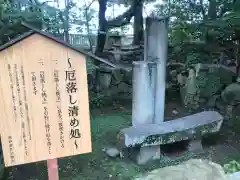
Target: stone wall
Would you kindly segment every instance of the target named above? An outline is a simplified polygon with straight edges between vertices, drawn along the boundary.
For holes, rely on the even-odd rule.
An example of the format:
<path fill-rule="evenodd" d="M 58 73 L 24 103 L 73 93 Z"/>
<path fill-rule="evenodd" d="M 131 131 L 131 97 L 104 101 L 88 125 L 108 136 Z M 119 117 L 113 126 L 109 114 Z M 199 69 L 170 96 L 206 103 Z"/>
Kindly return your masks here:
<path fill-rule="evenodd" d="M 180 97 L 184 105 L 190 109 L 197 109 L 201 107 L 213 108 L 217 108 L 222 111 L 226 111 L 226 106 L 231 105 L 238 106 L 240 110 L 240 106 L 238 102 L 240 99 L 239 95 L 240 85 L 232 83 L 236 80 L 236 73 L 231 69 L 227 67 L 222 65 L 208 64 L 197 64 L 192 68 L 191 68 L 186 71 L 184 65 L 174 63 L 176 64 L 169 64 L 167 67 L 167 74 L 166 97 L 167 101 L 169 96 L 176 96 Z M 127 67 L 118 68 L 100 67 L 98 70 L 98 80 L 96 77 L 95 73 L 91 73 L 88 78 L 89 82 L 89 91 L 97 87 L 97 91 L 101 94 L 101 96 L 105 97 L 111 101 L 115 99 L 128 99 L 129 103 L 131 103 L 132 95 L 132 69 L 131 65 L 125 66 Z"/>
<path fill-rule="evenodd" d="M 230 101 L 234 101 L 238 96 L 234 96 L 233 100 L 230 100 L 230 95 L 230 90 L 236 92 L 239 85 L 230 85 L 235 81 L 236 77 L 236 73 L 231 69 L 227 67 L 222 65 L 208 64 L 197 64 L 194 68 L 188 71 L 187 75 L 179 75 L 178 79 L 178 83 L 180 87 L 180 92 L 182 101 L 184 105 L 190 108 L 194 108 L 196 109 L 202 106 L 208 106 L 208 108 L 221 108 L 216 106 L 220 103 L 222 107 L 221 110 L 223 110 L 225 106 L 232 103 Z M 226 98 L 227 95 L 229 98 Z"/>
<path fill-rule="evenodd" d="M 94 70 L 88 74 L 88 78 L 89 90 L 92 91 L 96 87 L 97 90 L 102 96 L 109 97 L 108 99 L 128 99 L 131 104 L 132 94 L 132 68 L 131 64 L 126 64 L 121 66 L 123 67 L 119 68 L 112 68 L 104 66 L 98 68 L 98 75 L 96 75 Z M 168 97 L 173 98 L 179 97 L 179 95 L 177 87 L 177 74 L 179 74 L 184 68 L 184 64 L 178 63 L 172 63 L 167 65 L 166 83 L 166 97 L 168 101 Z"/>
<path fill-rule="evenodd" d="M 132 72 L 130 69 L 129 71 L 121 68 L 117 69 L 102 67 L 98 69 L 97 74 L 95 73 L 88 74 L 88 85 L 89 89 L 90 105 L 93 104 L 95 108 L 96 107 L 103 105 L 106 106 L 111 106 L 114 102 L 115 101 L 120 101 L 128 103 L 131 103 L 132 95 Z M 96 104 L 99 103 L 99 105 Z"/>
<path fill-rule="evenodd" d="M 132 93 L 132 70 L 126 71 L 128 70 L 120 69 L 113 69 L 110 71 L 108 71 L 101 69 L 99 73 L 99 87 L 100 91 L 104 92 L 110 96 L 115 97 L 122 96 L 127 97 L 131 97 Z"/>

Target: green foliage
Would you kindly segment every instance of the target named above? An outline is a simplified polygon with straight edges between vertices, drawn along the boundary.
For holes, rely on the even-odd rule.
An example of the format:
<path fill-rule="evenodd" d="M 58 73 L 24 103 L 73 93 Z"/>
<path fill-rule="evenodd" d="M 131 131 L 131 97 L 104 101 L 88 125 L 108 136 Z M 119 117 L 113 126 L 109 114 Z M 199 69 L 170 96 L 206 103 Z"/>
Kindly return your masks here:
<path fill-rule="evenodd" d="M 104 104 L 105 95 L 100 93 L 90 92 L 89 96 L 90 98 L 90 107 L 94 109 L 95 108 L 101 108 L 105 105 Z"/>
<path fill-rule="evenodd" d="M 85 5 L 79 8 L 75 8 L 75 12 L 72 15 L 73 19 L 72 23 L 76 25 L 77 27 L 76 26 L 77 31 L 81 33 L 86 32 L 89 34 L 93 34 L 93 32 L 96 28 L 97 29 L 95 22 L 96 21 L 97 21 L 96 15 L 97 17 L 97 13 L 96 9 L 89 7 L 88 6 L 86 3 Z"/>
<path fill-rule="evenodd" d="M 94 73 L 97 67 L 96 66 L 95 64 L 94 66 L 93 60 L 89 57 L 87 57 L 86 66 L 88 75 L 89 74 L 90 74 Z"/>
<path fill-rule="evenodd" d="M 193 53 L 188 55 L 187 56 L 186 61 L 186 65 L 190 66 L 194 64 L 200 63 L 201 56 L 200 58 L 199 55 L 200 54 Z"/>
<path fill-rule="evenodd" d="M 233 160 L 223 166 L 225 172 L 229 174 L 240 171 L 240 162 L 236 161 L 237 160 Z"/>
<path fill-rule="evenodd" d="M 69 24 L 68 29 L 74 24 L 82 27 L 86 25 L 86 21 L 91 21 L 96 12 L 96 11 L 90 8 L 87 10 L 87 14 L 85 12 L 86 7 L 76 8 L 76 5 L 70 0 L 68 6 L 62 10 L 48 5 L 47 1 L 41 2 L 37 0 L 29 1 L 11 0 L 3 1 L 5 0 L 0 0 L 0 44 L 5 43 L 11 39 L 24 32 L 28 30 L 22 27 L 18 24 L 23 21 L 37 28 L 41 29 L 43 28 L 50 33 L 59 38 L 63 38 L 63 33 L 66 27 L 66 19 L 68 19 Z M 66 14 L 65 9 L 69 10 L 69 14 Z M 87 16 L 85 18 L 85 13 Z"/>
<path fill-rule="evenodd" d="M 166 15 L 170 17 L 169 26 L 169 43 L 172 48 L 169 57 L 175 61 L 184 62 L 188 64 L 199 62 L 210 61 L 212 62 L 219 58 L 220 52 L 224 52 L 230 59 L 235 58 L 234 52 L 236 49 L 236 44 L 235 40 L 240 40 L 240 10 L 239 1 L 227 0 L 228 1 L 219 0 L 203 1 L 205 0 L 194 1 L 184 0 L 180 1 L 176 0 L 170 0 L 155 5 L 154 13 L 158 15 Z"/>
<path fill-rule="evenodd" d="M 221 80 L 219 76 L 216 76 L 218 72 L 212 73 L 207 72 L 209 73 L 200 72 L 196 79 L 196 85 L 201 97 L 205 97 L 209 98 L 213 96 L 215 94 L 221 89 L 223 85 L 222 86 Z"/>

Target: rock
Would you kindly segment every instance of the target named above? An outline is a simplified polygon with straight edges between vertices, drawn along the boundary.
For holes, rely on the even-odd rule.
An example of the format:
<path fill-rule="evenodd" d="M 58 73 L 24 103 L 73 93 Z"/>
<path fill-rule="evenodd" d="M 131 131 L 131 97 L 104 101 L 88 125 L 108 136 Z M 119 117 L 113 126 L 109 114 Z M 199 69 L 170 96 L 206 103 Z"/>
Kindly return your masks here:
<path fill-rule="evenodd" d="M 99 84 L 101 88 L 105 89 L 109 88 L 111 82 L 112 76 L 112 74 L 108 72 L 100 72 L 99 75 L 98 79 L 99 77 Z"/>
<path fill-rule="evenodd" d="M 219 77 L 217 72 L 214 72 L 210 73 L 205 71 L 205 68 L 203 71 L 203 69 L 199 71 L 201 72 L 197 72 L 198 76 L 196 78 L 196 86 L 198 90 L 199 95 L 200 97 L 209 98 L 211 97 L 219 91 L 220 91 L 223 86 L 223 83 L 222 85 L 221 81 L 220 77 Z M 209 69 L 208 71 L 210 71 Z"/>
<path fill-rule="evenodd" d="M 205 98 L 199 98 L 199 103 L 203 103 L 202 104 L 207 102 L 207 99 Z"/>
<path fill-rule="evenodd" d="M 178 76 L 177 70 L 172 70 L 171 69 L 170 74 L 169 80 L 172 82 L 177 82 L 177 74 Z"/>
<path fill-rule="evenodd" d="M 201 140 L 191 140 L 188 145 L 188 151 L 195 153 L 199 153 L 203 152 L 203 149 Z"/>
<path fill-rule="evenodd" d="M 219 95 L 213 95 L 209 100 L 208 98 L 207 107 L 211 108 L 215 108 L 216 106 L 217 99 L 221 96 Z"/>
<path fill-rule="evenodd" d="M 190 107 L 199 107 L 197 104 L 199 103 L 199 99 L 204 98 L 208 99 L 212 97 L 212 96 L 221 92 L 223 88 L 223 87 L 227 86 L 232 83 L 235 78 L 236 80 L 236 74 L 232 69 L 227 67 L 223 65 L 209 64 L 200 64 L 200 63 L 195 65 L 195 80 L 191 79 L 192 78 L 187 78 L 185 83 L 181 76 L 179 74 L 178 79 L 179 84 L 186 84 L 184 85 L 186 86 L 181 86 L 180 89 L 182 101 Z M 193 86 L 195 86 L 197 93 L 194 97 L 193 94 L 189 92 L 189 88 L 188 87 L 190 83 L 191 85 L 191 89 L 194 90 Z M 189 75 L 192 74 L 192 68 L 189 72 Z"/>
<path fill-rule="evenodd" d="M 226 104 L 230 104 L 235 105 L 239 103 L 240 101 L 240 84 L 236 83 L 231 83 L 233 84 L 228 85 L 224 90 L 221 95 L 221 96 L 223 100 Z"/>
<path fill-rule="evenodd" d="M 185 85 L 187 80 L 187 77 L 182 75 L 183 74 L 178 74 L 177 77 L 178 84 L 181 86 Z"/>
<path fill-rule="evenodd" d="M 185 107 L 190 108 L 188 109 L 194 110 L 199 108 L 199 96 L 197 94 L 193 94 L 187 93 L 187 89 L 184 85 L 184 87 L 180 88 L 180 94 L 181 100 Z"/>
<path fill-rule="evenodd" d="M 130 85 L 126 84 L 125 82 L 121 82 L 118 86 L 118 89 L 120 92 L 131 93 L 132 89 Z"/>
<path fill-rule="evenodd" d="M 183 63 L 173 62 L 172 60 L 172 62 L 167 64 L 167 69 L 170 70 L 177 70 L 175 71 L 180 72 L 185 69 L 185 64 Z"/>
<path fill-rule="evenodd" d="M 228 105 L 226 106 L 225 119 L 231 119 L 233 116 L 233 106 L 232 105 Z"/>
<path fill-rule="evenodd" d="M 177 70 L 172 70 L 171 69 L 170 74 L 172 77 L 176 77 L 177 75 Z"/>
<path fill-rule="evenodd" d="M 142 165 L 143 165 L 149 162 L 150 161 L 158 159 L 160 159 L 161 155 L 160 152 L 161 154 L 160 150 L 160 146 L 159 145 L 157 146 L 152 146 L 142 147 L 141 146 L 140 151 L 137 157 L 137 164 Z"/>
<path fill-rule="evenodd" d="M 225 105 L 222 99 L 223 98 L 218 98 L 216 101 L 216 107 L 219 111 L 224 112 L 225 110 Z"/>
<path fill-rule="evenodd" d="M 132 86 L 129 85 L 123 82 L 122 82 L 117 85 L 112 85 L 110 89 L 109 87 L 109 96 L 111 96 L 113 98 L 117 98 L 117 99 L 121 98 L 124 99 L 124 97 L 129 97 L 132 93 Z"/>
<path fill-rule="evenodd" d="M 188 81 L 187 79 L 186 85 L 186 89 L 187 93 L 192 94 L 192 95 L 197 93 L 196 81 L 196 77 L 195 72 L 193 69 L 190 69 L 189 72 Z"/>
<path fill-rule="evenodd" d="M 189 75 L 184 86 L 180 88 L 180 93 L 183 104 L 187 107 L 191 109 L 197 109 L 199 106 L 199 101 L 198 90 L 196 84 L 196 78 L 195 71 L 192 69 L 189 70 Z"/>
<path fill-rule="evenodd" d="M 157 169 L 136 178 L 134 179 L 137 180 L 228 180 L 227 175 L 225 174 L 223 169 L 220 165 L 207 160 L 196 159 L 192 159 L 185 162 L 175 166 L 171 166 Z"/>
<path fill-rule="evenodd" d="M 240 83 L 240 77 L 237 77 L 236 82 Z"/>
<path fill-rule="evenodd" d="M 208 98 L 220 91 L 222 88 L 223 87 L 232 83 L 233 79 L 236 77 L 236 73 L 232 71 L 233 70 L 223 65 L 207 64 L 199 64 L 201 65 L 196 65 L 197 82 L 197 86 L 198 86 L 200 92 L 200 96 L 208 97 Z"/>
<path fill-rule="evenodd" d="M 235 116 L 239 117 L 240 115 L 240 104 L 239 104 L 233 108 L 233 116 Z"/>
<path fill-rule="evenodd" d="M 177 115 L 179 112 L 178 111 L 174 109 L 173 111 L 172 109 L 172 113 L 175 115 Z"/>
<path fill-rule="evenodd" d="M 108 156 L 113 157 L 118 157 L 120 154 L 120 152 L 117 148 L 113 147 L 107 147 L 109 148 L 104 148 L 103 150 Z"/>
<path fill-rule="evenodd" d="M 123 76 L 120 70 L 121 69 L 114 69 L 112 72 L 114 80 L 116 81 L 116 85 L 117 84 L 122 81 L 123 81 Z"/>
<path fill-rule="evenodd" d="M 87 74 L 88 88 L 89 90 L 93 90 L 93 88 L 94 88 L 96 84 L 96 80 L 94 74 L 93 73 L 91 74 Z"/>

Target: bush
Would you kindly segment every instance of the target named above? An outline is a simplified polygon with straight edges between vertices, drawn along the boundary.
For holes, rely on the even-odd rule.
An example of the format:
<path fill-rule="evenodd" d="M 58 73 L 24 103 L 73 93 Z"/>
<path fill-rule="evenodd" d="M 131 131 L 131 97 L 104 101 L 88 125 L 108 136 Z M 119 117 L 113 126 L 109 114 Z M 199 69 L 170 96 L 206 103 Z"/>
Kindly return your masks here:
<path fill-rule="evenodd" d="M 232 161 L 231 161 L 227 164 L 224 165 L 223 168 L 225 172 L 225 173 L 230 174 L 240 171 L 240 163 L 234 160 Z"/>
<path fill-rule="evenodd" d="M 105 95 L 100 93 L 90 92 L 89 94 L 89 98 L 90 108 L 100 108 L 104 106 L 104 103 Z"/>

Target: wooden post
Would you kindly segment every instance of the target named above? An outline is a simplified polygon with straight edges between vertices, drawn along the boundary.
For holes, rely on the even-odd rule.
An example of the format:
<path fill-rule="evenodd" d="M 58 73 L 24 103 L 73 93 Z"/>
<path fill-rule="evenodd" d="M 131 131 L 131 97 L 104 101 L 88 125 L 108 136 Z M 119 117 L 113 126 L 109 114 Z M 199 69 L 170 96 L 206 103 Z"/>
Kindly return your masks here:
<path fill-rule="evenodd" d="M 58 166 L 58 162 L 56 157 L 55 159 L 51 159 L 47 160 L 48 174 L 48 180 L 59 180 Z"/>

